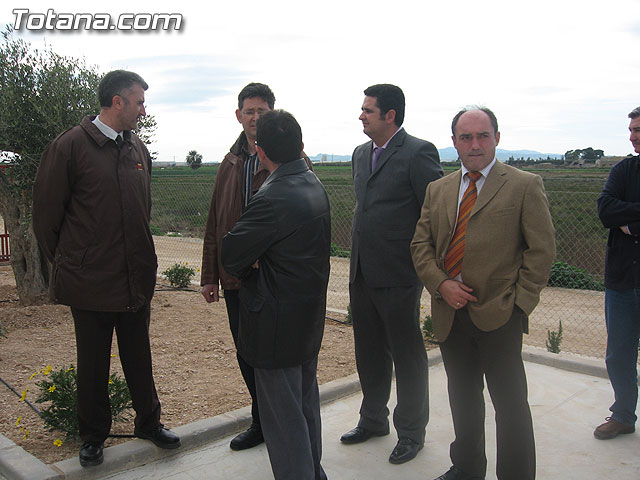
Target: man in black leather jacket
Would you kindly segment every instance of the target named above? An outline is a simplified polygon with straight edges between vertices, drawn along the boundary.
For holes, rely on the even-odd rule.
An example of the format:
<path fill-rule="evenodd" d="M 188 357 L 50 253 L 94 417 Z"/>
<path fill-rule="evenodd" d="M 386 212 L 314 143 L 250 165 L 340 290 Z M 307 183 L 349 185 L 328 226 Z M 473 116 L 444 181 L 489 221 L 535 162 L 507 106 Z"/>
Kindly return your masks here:
<path fill-rule="evenodd" d="M 292 115 L 282 110 L 273 110 L 259 117 L 257 128 L 257 150 L 261 162 L 272 173 L 252 199 L 237 223 L 222 241 L 222 262 L 226 271 L 242 280 L 240 294 L 239 354 L 254 368 L 262 427 L 275 479 L 327 479 L 321 465 L 321 429 L 318 388 L 316 375 L 318 354 L 323 334 L 330 264 L 329 259 L 331 232 L 329 200 L 322 185 L 300 156 L 303 146 L 300 126 Z"/>

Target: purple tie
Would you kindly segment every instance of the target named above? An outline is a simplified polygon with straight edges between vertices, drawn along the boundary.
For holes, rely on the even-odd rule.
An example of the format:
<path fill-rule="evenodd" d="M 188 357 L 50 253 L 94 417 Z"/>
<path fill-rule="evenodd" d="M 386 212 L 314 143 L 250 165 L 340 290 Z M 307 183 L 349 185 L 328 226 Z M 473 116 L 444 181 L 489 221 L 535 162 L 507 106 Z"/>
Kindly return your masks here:
<path fill-rule="evenodd" d="M 374 171 L 378 160 L 384 149 L 383 147 L 375 147 L 374 149 L 372 161 L 372 166 L 371 170 Z"/>

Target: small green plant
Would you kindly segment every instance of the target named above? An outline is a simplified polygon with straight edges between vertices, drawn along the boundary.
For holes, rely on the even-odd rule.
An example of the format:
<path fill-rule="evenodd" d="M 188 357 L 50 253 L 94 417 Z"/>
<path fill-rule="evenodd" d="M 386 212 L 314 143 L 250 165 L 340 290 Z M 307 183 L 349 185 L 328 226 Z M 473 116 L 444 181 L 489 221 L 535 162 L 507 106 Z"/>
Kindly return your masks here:
<path fill-rule="evenodd" d="M 423 322 L 422 326 L 422 330 L 424 338 L 429 342 L 435 342 L 435 336 L 433 328 L 432 315 L 426 315 Z"/>
<path fill-rule="evenodd" d="M 548 336 L 546 343 L 547 350 L 552 353 L 560 353 L 561 349 L 562 337 L 563 334 L 562 323 L 563 322 L 559 321 L 559 326 L 558 331 L 551 331 L 547 330 Z"/>
<path fill-rule="evenodd" d="M 34 403 L 46 404 L 45 408 L 41 410 L 41 416 L 49 431 L 58 430 L 64 432 L 67 438 L 74 438 L 78 437 L 77 408 L 77 375 L 76 370 L 72 364 L 68 369 L 63 368 L 53 372 L 49 366 L 43 373 L 48 377 L 35 384 L 40 391 Z M 130 393 L 125 381 L 119 377 L 116 373 L 112 373 L 109 378 L 109 384 L 108 388 L 112 417 L 114 422 L 128 421 L 132 416 L 131 412 L 132 404 Z"/>
<path fill-rule="evenodd" d="M 184 264 L 177 263 L 172 266 L 164 271 L 163 273 L 167 278 L 172 286 L 180 288 L 185 288 L 190 285 L 191 279 L 196 273 L 194 269 L 188 266 L 188 262 Z"/>
<path fill-rule="evenodd" d="M 351 305 L 349 304 L 347 307 L 347 311 L 346 322 L 347 324 L 352 325 L 353 323 L 353 321 L 351 309 Z"/>
<path fill-rule="evenodd" d="M 604 286 L 603 282 L 598 280 L 591 274 L 585 270 L 562 261 L 558 262 L 554 262 L 551 269 L 548 285 L 554 287 L 589 290 L 604 291 Z"/>
<path fill-rule="evenodd" d="M 163 230 L 159 227 L 153 224 L 150 224 L 150 230 L 153 236 L 164 236 L 165 234 Z"/>
<path fill-rule="evenodd" d="M 335 242 L 331 242 L 330 249 L 330 256 L 335 257 L 349 258 L 350 256 L 350 250 L 344 247 L 339 246 Z"/>

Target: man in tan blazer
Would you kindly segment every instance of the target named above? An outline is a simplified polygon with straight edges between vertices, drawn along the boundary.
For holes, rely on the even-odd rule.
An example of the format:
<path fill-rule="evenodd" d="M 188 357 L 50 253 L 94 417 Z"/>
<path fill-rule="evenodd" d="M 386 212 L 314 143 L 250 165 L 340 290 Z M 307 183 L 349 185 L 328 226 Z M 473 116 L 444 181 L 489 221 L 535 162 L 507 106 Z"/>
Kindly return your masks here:
<path fill-rule="evenodd" d="M 448 388 L 455 433 L 450 451 L 453 467 L 435 480 L 473 480 L 485 478 L 487 460 L 484 449 L 484 429 L 485 413 L 483 391 L 485 378 L 496 412 L 497 442 L 497 477 L 501 480 L 529 480 L 535 478 L 535 445 L 530 411 L 527 399 L 527 383 L 521 355 L 523 332 L 528 333 L 528 317 L 538 303 L 540 291 L 546 284 L 555 253 L 554 230 L 541 177 L 496 162 L 495 152 L 500 136 L 495 115 L 487 108 L 475 107 L 460 111 L 452 122 L 453 142 L 463 165 L 460 170 L 428 185 L 421 214 L 411 246 L 412 256 L 416 271 L 430 293 L 434 330 L 439 342 L 448 379 Z M 457 247 L 460 254 L 457 259 L 450 257 Z M 475 195 L 477 199 L 468 204 L 469 198 Z M 469 205 L 459 211 L 461 204 Z"/>

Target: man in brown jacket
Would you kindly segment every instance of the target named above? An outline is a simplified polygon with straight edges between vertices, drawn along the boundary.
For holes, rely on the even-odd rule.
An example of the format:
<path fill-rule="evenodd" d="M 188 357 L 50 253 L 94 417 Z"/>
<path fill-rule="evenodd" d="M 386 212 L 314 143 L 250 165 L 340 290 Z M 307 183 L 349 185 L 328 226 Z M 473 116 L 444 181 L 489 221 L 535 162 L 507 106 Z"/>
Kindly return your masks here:
<path fill-rule="evenodd" d="M 84 118 L 79 125 L 61 134 L 49 144 L 42 157 L 33 189 L 33 227 L 41 249 L 52 264 L 50 290 L 54 301 L 70 306 L 74 318 L 77 350 L 77 398 L 79 433 L 83 443 L 79 455 L 81 466 L 99 465 L 103 460 L 103 443 L 110 431 L 111 416 L 108 392 L 108 379 L 113 330 L 116 330 L 121 361 L 136 413 L 134 433 L 141 438 L 148 439 L 161 448 L 172 449 L 180 446 L 180 439 L 160 423 L 161 409 L 154 383 L 149 338 L 150 304 L 155 288 L 157 260 L 149 225 L 151 206 L 150 186 L 151 158 L 143 142 L 132 132 L 141 116 L 145 116 L 144 92 L 149 86 L 140 76 L 132 72 L 117 70 L 106 74 L 100 83 L 98 92 L 101 108 L 99 116 Z"/>
<path fill-rule="evenodd" d="M 485 478 L 487 462 L 484 445 L 485 409 L 483 391 L 485 379 L 496 413 L 497 447 L 497 479 L 502 480 L 533 480 L 535 476 L 535 442 L 530 410 L 527 398 L 527 383 L 521 355 L 523 333 L 528 333 L 528 317 L 537 305 L 555 256 L 554 230 L 541 176 L 513 168 L 496 160 L 495 153 L 500 137 L 496 116 L 488 108 L 461 109 L 452 122 L 453 142 L 462 163 L 460 170 L 429 184 L 411 247 L 413 261 L 417 272 L 431 295 L 431 310 L 435 334 L 439 342 L 448 381 L 448 389 L 455 434 L 450 453 L 453 466 L 436 480 L 481 480 Z"/>
<path fill-rule="evenodd" d="M 247 205 L 249 200 L 257 191 L 269 175 L 269 171 L 259 162 L 256 149 L 256 125 L 259 117 L 274 108 L 275 96 L 267 85 L 259 83 L 250 83 L 243 88 L 238 96 L 238 108 L 235 113 L 238 121 L 244 129 L 221 163 L 217 173 L 205 230 L 201 276 L 202 294 L 208 303 L 219 301 L 219 287 L 222 286 L 231 330 L 236 348 L 238 343 L 239 299 L 240 280 L 228 274 L 221 265 L 221 240 L 234 226 Z M 254 370 L 241 356 L 237 355 L 238 364 L 252 399 L 252 423 L 248 430 L 239 434 L 231 441 L 230 446 L 233 450 L 242 450 L 254 447 L 264 441 L 260 421 L 256 392 Z M 303 155 L 309 168 L 313 170 L 309 159 Z"/>

